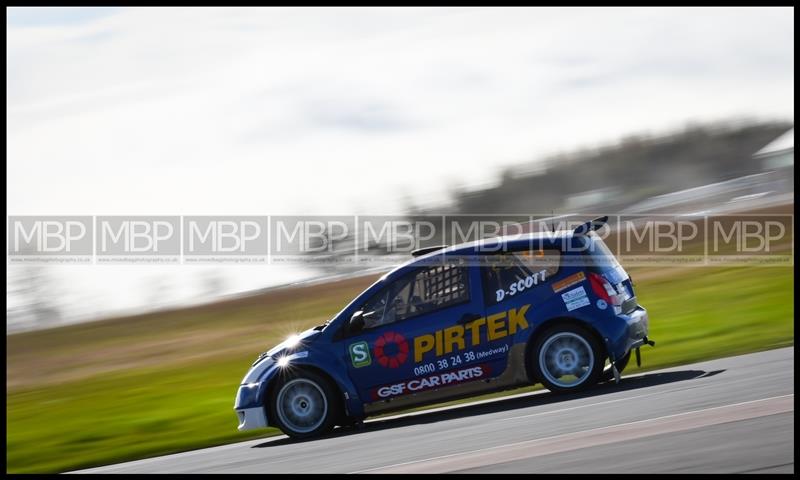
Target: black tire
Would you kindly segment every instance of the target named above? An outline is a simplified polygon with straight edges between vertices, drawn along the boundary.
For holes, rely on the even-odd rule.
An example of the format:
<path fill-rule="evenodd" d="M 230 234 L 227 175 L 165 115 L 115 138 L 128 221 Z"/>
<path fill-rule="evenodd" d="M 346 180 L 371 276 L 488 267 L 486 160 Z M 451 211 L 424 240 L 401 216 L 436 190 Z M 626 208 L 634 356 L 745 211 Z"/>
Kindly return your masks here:
<path fill-rule="evenodd" d="M 629 350 L 627 354 L 622 357 L 616 362 L 616 367 L 621 375 L 629 362 L 633 350 Z M 601 381 L 605 382 L 614 380 L 613 372 L 610 365 L 603 372 L 601 376 Z"/>
<path fill-rule="evenodd" d="M 550 328 L 537 337 L 534 344 L 532 362 L 533 370 L 538 380 L 550 391 L 560 393 L 566 393 L 580 391 L 597 383 L 603 371 L 605 356 L 601 346 L 594 336 L 587 329 L 571 324 L 562 324 Z M 569 369 L 568 375 L 564 375 L 565 369 Z M 569 377 L 575 377 L 574 381 L 569 381 Z"/>
<path fill-rule="evenodd" d="M 331 431 L 340 418 L 341 404 L 336 389 L 329 380 L 311 371 L 301 371 L 280 379 L 271 392 L 269 402 L 270 421 L 288 436 L 299 439 L 310 438 L 322 435 Z"/>
<path fill-rule="evenodd" d="M 351 417 L 341 416 L 339 420 L 337 421 L 337 425 L 345 429 L 352 429 L 357 427 L 361 421 L 361 420 Z"/>

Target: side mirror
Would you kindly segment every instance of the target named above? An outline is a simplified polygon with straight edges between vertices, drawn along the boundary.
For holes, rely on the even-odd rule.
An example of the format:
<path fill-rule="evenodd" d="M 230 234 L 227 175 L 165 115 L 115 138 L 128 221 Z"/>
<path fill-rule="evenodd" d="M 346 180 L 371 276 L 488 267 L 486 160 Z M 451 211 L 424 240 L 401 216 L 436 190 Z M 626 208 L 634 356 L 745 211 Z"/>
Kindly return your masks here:
<path fill-rule="evenodd" d="M 348 331 L 352 333 L 352 332 L 356 332 L 361 331 L 364 327 L 365 323 L 364 316 L 364 312 L 361 310 L 354 312 L 348 323 Z"/>

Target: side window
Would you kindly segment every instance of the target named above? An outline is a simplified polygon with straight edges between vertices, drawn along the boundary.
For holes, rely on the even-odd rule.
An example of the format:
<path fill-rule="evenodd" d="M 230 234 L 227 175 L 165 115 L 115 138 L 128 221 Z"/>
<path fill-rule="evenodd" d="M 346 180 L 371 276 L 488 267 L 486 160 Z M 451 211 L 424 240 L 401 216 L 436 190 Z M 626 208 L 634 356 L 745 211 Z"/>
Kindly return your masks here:
<path fill-rule="evenodd" d="M 529 290 L 545 283 L 559 271 L 561 252 L 555 249 L 546 249 L 544 250 L 528 250 L 516 252 L 508 252 L 487 256 L 485 264 L 481 268 L 484 297 L 488 306 L 495 305 L 524 291 Z"/>
<path fill-rule="evenodd" d="M 364 312 L 363 316 L 364 320 L 364 328 L 373 328 L 382 324 L 390 291 L 390 287 L 388 287 L 383 289 L 376 294 L 360 308 Z"/>
<path fill-rule="evenodd" d="M 373 328 L 403 320 L 422 314 L 431 312 L 469 300 L 468 273 L 467 268 L 450 265 L 443 265 L 423 269 L 412 273 L 398 280 L 393 284 L 377 294 L 372 298 L 361 308 L 365 313 L 365 328 Z"/>
<path fill-rule="evenodd" d="M 530 250 L 514 252 L 514 256 L 527 268 L 532 272 L 536 272 L 544 270 L 546 278 L 550 278 L 558 272 L 561 261 L 561 251 L 557 249 L 545 249 L 541 250 Z"/>

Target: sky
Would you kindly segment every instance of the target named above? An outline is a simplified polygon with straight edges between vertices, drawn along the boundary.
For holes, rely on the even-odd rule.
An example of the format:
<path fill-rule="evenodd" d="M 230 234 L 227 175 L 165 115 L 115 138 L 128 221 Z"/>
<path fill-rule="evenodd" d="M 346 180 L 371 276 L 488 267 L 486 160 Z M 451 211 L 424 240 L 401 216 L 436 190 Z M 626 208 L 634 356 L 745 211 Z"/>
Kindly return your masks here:
<path fill-rule="evenodd" d="M 7 13 L 7 131 L 8 215 L 366 214 L 402 212 L 409 199 L 420 205 L 441 205 L 454 185 L 477 187 L 497 182 L 502 168 L 562 152 L 606 144 L 631 133 L 659 133 L 693 122 L 741 117 L 793 121 L 794 85 L 793 8 L 526 8 L 504 9 L 456 8 L 260 8 L 8 8 Z M 127 281 L 134 291 L 143 279 L 177 274 L 172 272 L 63 268 L 82 296 L 108 299 L 109 308 L 141 305 L 141 297 L 109 290 L 109 278 Z M 275 270 L 232 274 L 229 284 L 244 288 L 304 276 L 304 272 Z"/>

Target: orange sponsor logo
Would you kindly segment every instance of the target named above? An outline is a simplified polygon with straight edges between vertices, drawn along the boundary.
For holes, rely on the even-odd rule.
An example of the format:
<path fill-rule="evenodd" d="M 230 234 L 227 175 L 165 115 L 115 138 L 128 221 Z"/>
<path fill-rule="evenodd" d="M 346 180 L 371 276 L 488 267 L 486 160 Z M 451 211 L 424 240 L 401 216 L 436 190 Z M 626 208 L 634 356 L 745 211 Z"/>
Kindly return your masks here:
<path fill-rule="evenodd" d="M 565 289 L 570 287 L 585 280 L 585 274 L 581 271 L 567 277 L 557 282 L 555 282 L 551 285 L 555 293 Z"/>

